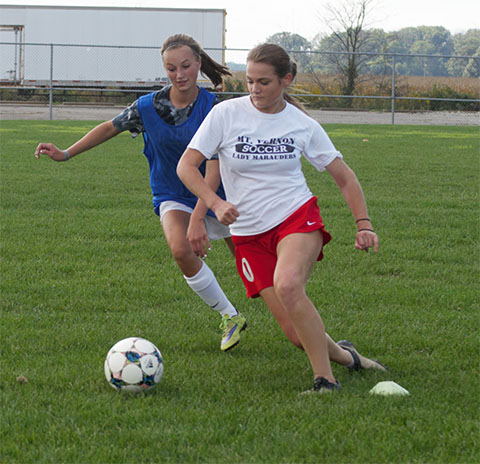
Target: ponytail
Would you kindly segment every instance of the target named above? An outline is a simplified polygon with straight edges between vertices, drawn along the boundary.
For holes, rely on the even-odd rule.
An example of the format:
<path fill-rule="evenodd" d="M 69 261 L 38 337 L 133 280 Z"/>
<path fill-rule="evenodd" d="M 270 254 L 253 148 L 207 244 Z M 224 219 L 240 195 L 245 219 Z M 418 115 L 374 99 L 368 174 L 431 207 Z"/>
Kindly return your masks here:
<path fill-rule="evenodd" d="M 187 45 L 192 51 L 197 59 L 197 60 L 201 60 L 201 74 L 208 77 L 215 87 L 216 87 L 222 83 L 223 76 L 232 76 L 228 68 L 214 61 L 192 37 L 182 34 L 176 34 L 166 39 L 162 46 L 161 53 L 162 56 L 168 49 L 172 49 Z"/>

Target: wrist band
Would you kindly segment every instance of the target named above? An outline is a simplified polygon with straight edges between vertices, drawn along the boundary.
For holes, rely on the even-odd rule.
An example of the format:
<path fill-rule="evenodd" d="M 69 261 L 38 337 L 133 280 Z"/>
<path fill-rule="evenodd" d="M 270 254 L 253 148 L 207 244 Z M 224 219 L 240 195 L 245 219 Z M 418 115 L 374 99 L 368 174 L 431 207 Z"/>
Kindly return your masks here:
<path fill-rule="evenodd" d="M 360 229 L 356 232 L 368 231 L 373 233 L 374 232 L 373 229 L 365 228 L 361 229 Z"/>
<path fill-rule="evenodd" d="M 68 161 L 70 158 L 70 156 L 67 150 L 64 150 L 63 153 L 64 153 L 65 161 Z"/>
<path fill-rule="evenodd" d="M 368 218 L 361 218 L 359 219 L 358 219 L 355 221 L 357 224 L 362 221 L 369 221 L 370 223 L 370 219 Z"/>

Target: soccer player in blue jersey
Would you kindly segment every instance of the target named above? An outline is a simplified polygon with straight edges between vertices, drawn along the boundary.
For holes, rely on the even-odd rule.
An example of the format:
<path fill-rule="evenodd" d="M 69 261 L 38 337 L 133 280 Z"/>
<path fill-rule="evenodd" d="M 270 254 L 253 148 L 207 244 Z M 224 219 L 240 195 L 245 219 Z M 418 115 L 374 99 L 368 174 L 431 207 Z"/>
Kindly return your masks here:
<path fill-rule="evenodd" d="M 224 238 L 232 253 L 234 248 L 228 228 L 219 222 L 213 213 L 185 187 L 176 174 L 178 161 L 201 123 L 211 109 L 218 101 L 215 95 L 197 85 L 198 72 L 208 77 L 216 88 L 222 81 L 222 77 L 230 74 L 227 68 L 211 59 L 194 39 L 181 33 L 168 38 L 164 43 L 161 51 L 163 63 L 172 84 L 160 90 L 141 97 L 112 120 L 101 123 L 64 151 L 49 143 L 39 143 L 34 154 L 38 159 L 43 153 L 55 161 L 64 162 L 108 140 L 128 129 L 134 137 L 142 132 L 144 140 L 144 153 L 149 163 L 154 212 L 159 215 L 166 240 L 174 258 L 190 288 L 206 303 L 220 314 L 222 334 L 221 350 L 226 351 L 234 347 L 240 340 L 240 333 L 246 326 L 246 321 L 227 298 L 210 268 L 201 258 L 205 257 L 210 240 Z M 203 164 L 200 168 L 202 175 L 217 193 L 224 198 L 223 189 L 218 180 L 218 159 Z"/>

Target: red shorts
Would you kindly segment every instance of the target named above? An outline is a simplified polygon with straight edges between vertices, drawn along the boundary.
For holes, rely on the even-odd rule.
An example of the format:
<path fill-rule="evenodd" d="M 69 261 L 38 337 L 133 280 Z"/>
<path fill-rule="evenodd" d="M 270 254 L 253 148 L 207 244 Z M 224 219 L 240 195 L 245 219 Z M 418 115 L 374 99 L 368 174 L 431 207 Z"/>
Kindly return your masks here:
<path fill-rule="evenodd" d="M 285 236 L 295 233 L 308 233 L 319 229 L 323 236 L 323 246 L 331 240 L 331 235 L 325 230 L 317 202 L 317 198 L 313 197 L 280 224 L 272 229 L 261 234 L 250 236 L 232 236 L 235 247 L 237 270 L 247 290 L 247 297 L 257 298 L 261 290 L 273 286 L 273 278 L 277 260 L 277 245 Z M 319 262 L 323 257 L 323 247 L 317 259 Z"/>

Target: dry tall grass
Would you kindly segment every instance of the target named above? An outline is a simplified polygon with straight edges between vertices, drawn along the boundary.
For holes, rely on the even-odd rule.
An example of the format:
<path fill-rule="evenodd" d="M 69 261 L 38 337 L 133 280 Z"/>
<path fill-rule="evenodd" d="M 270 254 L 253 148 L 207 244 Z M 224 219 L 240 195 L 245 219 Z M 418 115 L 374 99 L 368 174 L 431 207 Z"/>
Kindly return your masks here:
<path fill-rule="evenodd" d="M 441 77 L 427 76 L 405 76 L 397 75 L 395 82 L 395 97 L 408 97 L 425 98 L 426 100 L 398 100 L 397 104 L 399 109 L 414 110 L 455 110 L 480 111 L 480 104 L 473 102 L 443 102 L 427 100 L 436 98 L 461 99 L 480 99 L 480 79 L 474 78 Z M 366 109 L 389 109 L 391 104 L 390 100 L 356 98 L 356 99 L 322 97 L 321 95 L 341 95 L 341 85 L 339 76 L 313 73 L 301 73 L 296 78 L 291 92 L 295 94 L 307 94 L 318 95 L 318 97 L 301 97 L 304 103 L 311 108 L 318 107 L 328 107 Z M 392 75 L 359 76 L 355 92 L 355 96 L 375 96 L 390 97 L 392 93 Z M 226 90 L 238 92 L 246 92 L 245 77 L 245 72 L 238 71 L 227 81 Z"/>

